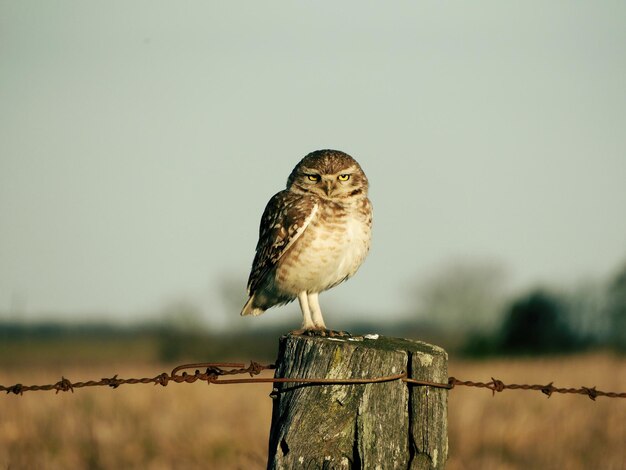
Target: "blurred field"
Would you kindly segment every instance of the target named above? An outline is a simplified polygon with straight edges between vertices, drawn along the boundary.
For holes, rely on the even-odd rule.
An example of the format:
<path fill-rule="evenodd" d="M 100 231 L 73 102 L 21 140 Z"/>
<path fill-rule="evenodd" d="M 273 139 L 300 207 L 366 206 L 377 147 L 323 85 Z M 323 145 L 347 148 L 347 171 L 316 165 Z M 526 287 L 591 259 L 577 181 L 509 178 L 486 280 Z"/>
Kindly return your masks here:
<path fill-rule="evenodd" d="M 122 386 L 117 390 L 102 388 L 80 389 L 74 393 L 28 392 L 21 396 L 2 396 L 0 427 L 0 468 L 21 469 L 87 468 L 92 469 L 142 468 L 151 469 L 189 468 L 243 469 L 264 468 L 271 409 L 270 384 L 241 385 L 171 384 L 166 387 L 147 385 Z M 583 396 L 555 395 L 549 399 L 538 392 L 507 391 L 492 397 L 490 391 L 460 387 L 450 392 L 449 409 L 450 456 L 447 469 L 626 469 L 626 400 L 600 398 L 595 402 Z M 626 391 L 626 358 L 604 354 L 587 355 L 545 358 L 450 362 L 450 374 L 462 379 L 489 380 L 492 376 L 507 382 L 547 383 L 553 380 L 557 386 L 597 385 L 600 390 Z M 171 368 L 156 364 L 120 365 L 96 366 L 77 365 L 70 368 L 54 365 L 45 368 L 1 369 L 0 383 L 52 383 L 64 376 L 74 381 L 111 376 L 117 373 L 121 377 L 153 376 Z"/>
<path fill-rule="evenodd" d="M 489 391 L 459 386 L 449 393 L 449 469 L 590 469 L 621 470 L 626 468 L 626 399 L 598 399 L 594 402 L 585 396 L 555 394 L 549 399 L 539 392 L 507 390 L 492 397 Z M 603 391 L 626 391 L 626 358 L 607 354 L 583 355 L 545 358 L 492 360 L 484 361 L 450 361 L 449 374 L 458 378 L 487 381 L 494 377 L 506 383 L 546 384 L 553 381 L 556 386 L 566 387 L 594 386 Z"/>

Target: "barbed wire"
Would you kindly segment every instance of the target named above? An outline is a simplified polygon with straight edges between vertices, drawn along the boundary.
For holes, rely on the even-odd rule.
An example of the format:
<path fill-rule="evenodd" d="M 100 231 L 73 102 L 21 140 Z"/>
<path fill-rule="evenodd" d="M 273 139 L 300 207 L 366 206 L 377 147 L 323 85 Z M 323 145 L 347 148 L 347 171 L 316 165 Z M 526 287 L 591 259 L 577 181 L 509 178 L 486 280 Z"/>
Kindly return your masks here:
<path fill-rule="evenodd" d="M 149 384 L 167 386 L 170 382 L 181 383 L 193 383 L 199 381 L 217 385 L 251 383 L 298 383 L 314 385 L 342 385 L 379 383 L 400 380 L 411 386 L 421 386 L 446 389 L 451 390 L 458 386 L 463 386 L 490 389 L 493 394 L 507 390 L 532 390 L 541 392 L 549 397 L 554 393 L 585 395 L 595 401 L 597 397 L 618 398 L 626 398 L 626 392 L 604 392 L 593 387 L 561 388 L 554 386 L 552 381 L 548 385 L 508 384 L 492 377 L 490 382 L 463 381 L 451 376 L 446 384 L 409 378 L 406 373 L 368 378 L 305 378 L 255 377 L 265 370 L 275 370 L 275 364 L 265 365 L 252 361 L 249 366 L 239 363 L 214 362 L 185 364 L 175 367 L 170 374 L 164 372 L 153 377 L 119 379 L 117 375 L 105 379 L 73 382 L 64 377 L 54 384 L 40 385 L 24 385 L 19 383 L 11 386 L 0 385 L 0 390 L 10 394 L 22 395 L 28 391 L 38 391 L 73 392 L 76 388 L 107 386 L 115 389 L 122 385 Z M 249 374 L 250 378 L 223 379 L 224 376 L 242 375 Z M 192 373 L 188 373 L 192 369 L 196 370 Z M 202 367 L 205 371 L 201 372 Z"/>
<path fill-rule="evenodd" d="M 528 384 L 506 384 L 499 380 L 494 378 L 489 382 L 481 382 L 465 381 L 459 380 L 453 377 L 449 377 L 449 383 L 453 386 L 464 386 L 482 388 L 486 388 L 492 391 L 493 396 L 497 392 L 501 392 L 505 390 L 532 390 L 541 392 L 549 397 L 554 393 L 587 395 L 590 399 L 595 401 L 597 397 L 618 398 L 626 398 L 626 392 L 606 392 L 599 390 L 595 387 L 565 388 L 555 387 L 552 382 L 546 385 L 542 385 L 536 384 L 532 385 Z"/>

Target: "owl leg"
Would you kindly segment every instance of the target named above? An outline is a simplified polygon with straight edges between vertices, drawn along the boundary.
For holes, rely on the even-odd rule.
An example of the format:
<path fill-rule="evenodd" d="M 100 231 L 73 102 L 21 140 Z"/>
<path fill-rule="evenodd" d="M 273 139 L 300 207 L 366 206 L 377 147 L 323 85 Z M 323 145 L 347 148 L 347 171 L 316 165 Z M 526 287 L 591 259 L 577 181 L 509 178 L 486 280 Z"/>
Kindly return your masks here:
<path fill-rule="evenodd" d="M 319 303 L 319 293 L 308 293 L 308 302 L 312 316 L 312 320 L 314 325 L 316 329 L 327 330 L 325 323 L 323 319 L 321 309 Z"/>
<path fill-rule="evenodd" d="M 315 325 L 311 317 L 311 313 L 309 304 L 309 300 L 305 291 L 298 294 L 298 299 L 301 309 L 303 316 L 303 321 L 302 330 L 306 331 L 307 330 L 311 330 L 315 328 Z"/>
<path fill-rule="evenodd" d="M 319 293 L 308 293 L 308 301 L 310 309 L 312 315 L 312 319 L 315 326 L 316 334 L 319 334 L 323 336 L 338 337 L 343 338 L 348 337 L 352 337 L 350 333 L 344 331 L 340 331 L 330 330 L 326 327 L 323 319 L 321 309 L 319 303 Z"/>

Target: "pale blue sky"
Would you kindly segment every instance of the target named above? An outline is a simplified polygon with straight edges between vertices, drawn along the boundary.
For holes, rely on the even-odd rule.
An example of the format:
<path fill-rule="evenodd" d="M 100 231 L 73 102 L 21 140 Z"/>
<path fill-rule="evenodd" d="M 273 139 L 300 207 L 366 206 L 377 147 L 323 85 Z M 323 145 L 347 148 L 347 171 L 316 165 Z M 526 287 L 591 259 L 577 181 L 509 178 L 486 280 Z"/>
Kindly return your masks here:
<path fill-rule="evenodd" d="M 267 200 L 284 185 L 290 170 L 304 154 L 319 148 L 337 148 L 357 157 L 370 178 L 375 215 L 372 254 L 355 278 L 321 297 L 328 324 L 348 310 L 369 319 L 408 308 L 407 289 L 451 259 L 496 260 L 509 268 L 514 286 L 573 282 L 579 278 L 609 276 L 626 258 L 626 10 L 625 2 L 316 2 L 0 1 L 0 313 L 17 308 L 25 318 L 60 315 L 76 318 L 139 318 L 181 298 L 199 304 L 212 324 L 219 325 L 239 312 L 226 310 L 219 296 L 222 276 L 245 285 L 254 250 L 260 216 Z M 297 327 L 298 306 L 292 304 L 253 321 L 292 317 Z"/>

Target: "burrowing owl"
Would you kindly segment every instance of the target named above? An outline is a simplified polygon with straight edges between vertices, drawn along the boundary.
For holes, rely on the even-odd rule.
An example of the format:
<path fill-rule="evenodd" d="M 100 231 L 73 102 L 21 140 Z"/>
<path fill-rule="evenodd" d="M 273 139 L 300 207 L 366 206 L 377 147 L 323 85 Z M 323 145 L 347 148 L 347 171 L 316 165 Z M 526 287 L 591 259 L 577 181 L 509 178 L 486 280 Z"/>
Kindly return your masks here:
<path fill-rule="evenodd" d="M 345 153 L 334 150 L 319 150 L 306 155 L 294 168 L 287 180 L 287 188 L 273 196 L 268 203 L 261 219 L 259 239 L 248 283 L 249 298 L 240 315 L 258 315 L 271 307 L 284 304 L 298 298 L 303 316 L 302 331 L 327 331 L 320 308 L 318 298 L 319 293 L 329 289 L 354 275 L 369 251 L 372 219 L 372 208 L 368 196 L 368 180 L 357 161 Z"/>

